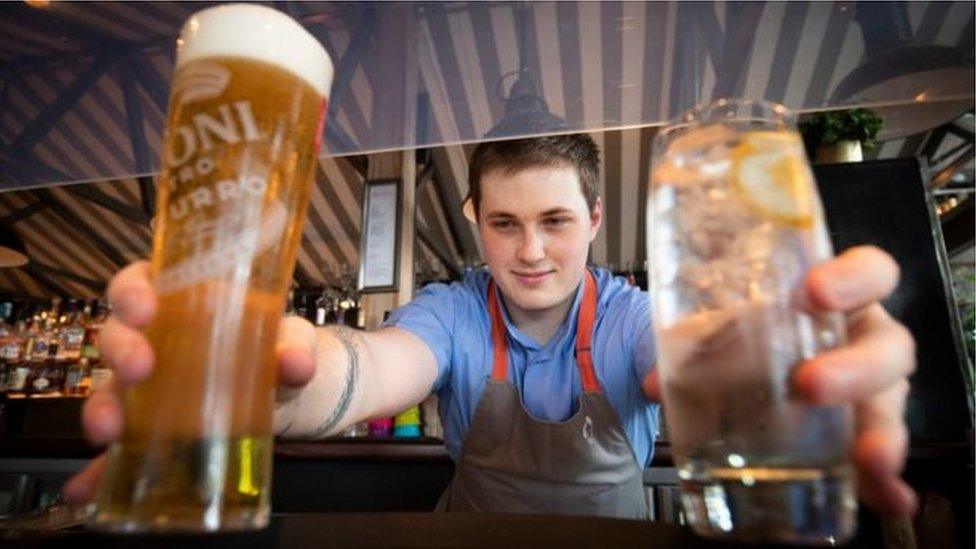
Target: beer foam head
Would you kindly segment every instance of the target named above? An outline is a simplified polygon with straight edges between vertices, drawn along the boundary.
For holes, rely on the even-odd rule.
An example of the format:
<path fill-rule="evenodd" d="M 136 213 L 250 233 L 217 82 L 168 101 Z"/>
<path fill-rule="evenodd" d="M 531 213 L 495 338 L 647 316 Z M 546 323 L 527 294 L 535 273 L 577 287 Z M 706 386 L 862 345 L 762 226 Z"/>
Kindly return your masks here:
<path fill-rule="evenodd" d="M 192 15 L 183 26 L 177 45 L 176 69 L 195 59 L 222 56 L 249 58 L 276 65 L 300 77 L 326 97 L 333 78 L 333 68 L 330 58 L 320 42 L 293 19 L 275 9 L 255 4 L 226 4 L 202 10 Z"/>

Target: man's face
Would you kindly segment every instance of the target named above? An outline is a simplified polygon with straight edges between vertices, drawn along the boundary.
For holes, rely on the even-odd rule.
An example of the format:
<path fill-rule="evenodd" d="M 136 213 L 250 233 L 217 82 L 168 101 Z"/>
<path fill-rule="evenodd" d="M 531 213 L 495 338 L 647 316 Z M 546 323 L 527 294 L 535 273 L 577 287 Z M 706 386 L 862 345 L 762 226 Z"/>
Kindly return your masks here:
<path fill-rule="evenodd" d="M 515 306 L 527 311 L 540 311 L 554 307 L 572 298 L 584 271 L 590 242 L 595 238 L 601 222 L 601 206 L 599 201 L 591 214 L 581 190 L 577 171 L 572 166 L 528 168 L 509 175 L 502 170 L 492 170 L 482 176 L 478 227 L 487 263 L 509 306 Z"/>

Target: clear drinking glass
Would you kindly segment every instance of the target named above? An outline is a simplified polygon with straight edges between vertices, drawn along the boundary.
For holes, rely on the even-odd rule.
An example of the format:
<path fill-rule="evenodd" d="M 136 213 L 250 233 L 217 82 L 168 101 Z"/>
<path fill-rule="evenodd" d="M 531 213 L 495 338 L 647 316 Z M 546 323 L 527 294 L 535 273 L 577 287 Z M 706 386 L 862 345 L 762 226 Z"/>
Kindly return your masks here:
<path fill-rule="evenodd" d="M 845 331 L 841 314 L 807 314 L 798 305 L 805 275 L 811 266 L 833 257 L 816 186 L 792 118 L 784 107 L 766 102 L 723 100 L 686 114 L 678 123 L 661 131 L 654 142 L 648 209 L 648 240 L 655 327 L 665 408 L 687 521 L 699 535 L 740 540 L 834 544 L 850 538 L 856 527 L 856 504 L 851 463 L 852 419 L 850 407 L 820 407 L 802 401 L 791 391 L 791 375 L 797 364 L 844 341 Z"/>

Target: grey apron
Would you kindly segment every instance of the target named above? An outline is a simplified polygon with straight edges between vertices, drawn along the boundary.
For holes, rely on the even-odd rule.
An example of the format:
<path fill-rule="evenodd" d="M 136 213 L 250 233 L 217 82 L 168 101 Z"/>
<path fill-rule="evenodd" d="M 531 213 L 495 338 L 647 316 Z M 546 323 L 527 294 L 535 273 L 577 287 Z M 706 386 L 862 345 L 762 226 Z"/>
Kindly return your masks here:
<path fill-rule="evenodd" d="M 488 297 L 492 326 L 494 360 L 492 378 L 488 380 L 469 429 L 452 481 L 438 503 L 437 510 L 446 511 L 583 515 L 638 519 L 648 519 L 648 509 L 642 482 L 642 472 L 615 410 L 601 390 L 590 355 L 590 343 L 596 310 L 596 285 L 593 275 L 587 272 L 578 321 L 576 355 L 583 387 L 575 414 L 564 422 L 537 421 L 524 409 L 517 387 L 508 380 L 508 349 L 507 334 L 493 282 L 489 284 Z"/>

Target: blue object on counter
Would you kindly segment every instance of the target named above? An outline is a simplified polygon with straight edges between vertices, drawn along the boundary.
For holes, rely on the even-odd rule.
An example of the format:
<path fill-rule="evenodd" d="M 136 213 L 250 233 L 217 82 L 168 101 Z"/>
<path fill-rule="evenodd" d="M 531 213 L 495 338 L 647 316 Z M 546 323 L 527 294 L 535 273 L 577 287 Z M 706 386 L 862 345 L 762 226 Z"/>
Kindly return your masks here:
<path fill-rule="evenodd" d="M 403 425 L 401 426 L 396 426 L 393 433 L 395 437 L 419 437 L 422 435 L 420 425 Z"/>

